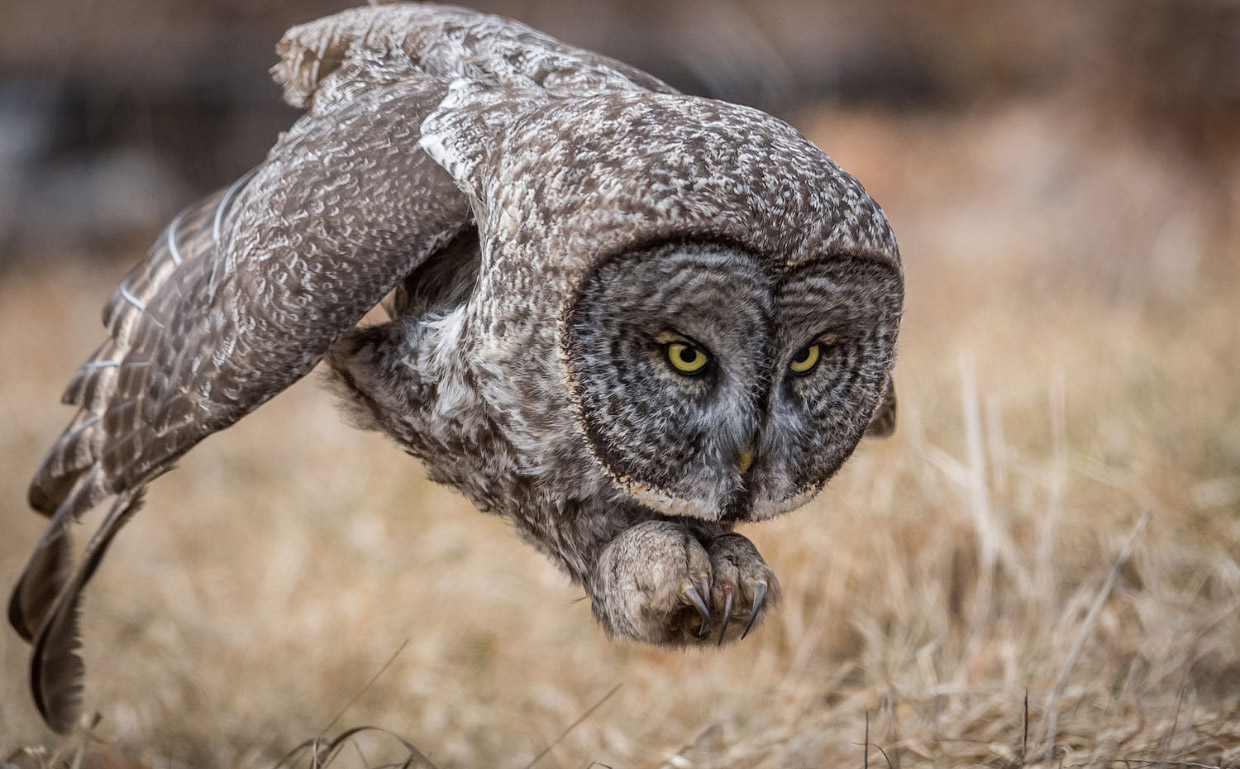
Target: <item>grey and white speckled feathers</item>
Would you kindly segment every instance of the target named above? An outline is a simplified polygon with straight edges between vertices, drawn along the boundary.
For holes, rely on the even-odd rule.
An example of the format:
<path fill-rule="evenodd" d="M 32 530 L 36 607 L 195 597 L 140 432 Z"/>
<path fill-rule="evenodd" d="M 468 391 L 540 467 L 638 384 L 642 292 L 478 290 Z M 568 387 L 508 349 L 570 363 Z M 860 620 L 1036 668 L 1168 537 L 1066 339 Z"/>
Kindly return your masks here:
<path fill-rule="evenodd" d="M 273 72 L 290 103 L 308 110 L 250 175 L 178 216 L 110 301 L 104 315 L 111 336 L 72 381 L 64 399 L 79 411 L 49 453 L 31 485 L 30 504 L 51 520 L 9 602 L 9 622 L 33 647 L 31 679 L 36 704 L 53 729 L 67 730 L 81 705 L 77 618 L 81 591 L 148 484 L 200 440 L 230 425 L 325 360 L 358 423 L 384 431 L 424 462 L 434 480 L 458 487 L 481 509 L 502 515 L 585 588 L 607 632 L 659 644 L 721 643 L 743 637 L 779 599 L 778 581 L 751 543 L 730 529 L 795 509 L 820 490 L 866 434 L 887 434 L 894 427 L 895 403 L 890 376 L 902 306 L 902 271 L 894 237 L 880 209 L 857 182 L 790 126 L 754 109 L 687 96 L 621 63 L 559 43 L 517 23 L 458 8 L 405 4 L 352 10 L 289 30 Z M 111 511 L 77 563 L 70 557 L 69 528 L 87 509 L 106 501 Z M 390 323 L 357 329 L 363 315 L 394 290 Z"/>

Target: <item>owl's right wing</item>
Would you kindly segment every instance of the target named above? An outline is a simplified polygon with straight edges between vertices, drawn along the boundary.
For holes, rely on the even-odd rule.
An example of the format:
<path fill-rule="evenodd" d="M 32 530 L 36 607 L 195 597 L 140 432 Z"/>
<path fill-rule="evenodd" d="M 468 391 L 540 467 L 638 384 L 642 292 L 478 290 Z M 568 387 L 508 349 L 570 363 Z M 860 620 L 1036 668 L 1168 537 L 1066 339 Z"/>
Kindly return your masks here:
<path fill-rule="evenodd" d="M 462 8 L 432 4 L 399 2 L 349 10 L 290 29 L 276 48 L 283 59 L 271 70 L 276 80 L 284 85 L 284 98 L 292 106 L 315 109 L 324 98 L 333 98 L 337 88 L 324 88 L 325 81 L 340 70 L 369 57 L 384 57 L 422 75 L 452 80 L 466 78 L 502 84 L 516 82 L 535 86 L 552 98 L 582 96 L 617 90 L 635 90 L 674 94 L 675 90 L 655 77 L 617 60 L 566 44 L 517 22 Z M 352 77 L 335 78 L 334 86 L 347 85 Z"/>
<path fill-rule="evenodd" d="M 618 89 L 670 90 L 653 78 L 603 57 L 573 49 L 515 23 L 459 9 L 420 4 L 351 10 L 289 31 L 279 48 L 283 60 L 273 71 L 291 104 L 310 108 L 256 169 L 227 191 L 188 208 L 169 225 L 145 260 L 123 280 L 103 313 L 110 336 L 73 379 L 63 398 L 79 412 L 45 458 L 30 487 L 29 504 L 52 519 L 11 595 L 8 616 L 17 632 L 33 644 L 31 684 L 36 704 L 51 728 L 70 729 L 79 706 L 82 672 L 77 629 L 80 592 L 99 564 L 112 538 L 136 509 L 144 487 L 204 437 L 224 429 L 300 378 L 397 283 L 471 224 L 469 200 L 419 146 L 422 119 L 441 106 L 451 82 L 472 79 L 501 84 L 513 80 L 550 98 Z M 68 525 L 108 498 L 111 510 L 75 565 L 68 539 Z"/>

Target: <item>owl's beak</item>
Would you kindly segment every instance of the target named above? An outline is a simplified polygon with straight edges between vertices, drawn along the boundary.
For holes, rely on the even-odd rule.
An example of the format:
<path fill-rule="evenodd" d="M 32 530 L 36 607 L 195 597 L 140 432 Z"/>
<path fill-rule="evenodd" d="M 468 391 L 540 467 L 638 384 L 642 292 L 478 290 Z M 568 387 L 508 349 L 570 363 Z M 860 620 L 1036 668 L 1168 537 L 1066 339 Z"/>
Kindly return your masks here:
<path fill-rule="evenodd" d="M 742 450 L 738 456 L 738 462 L 739 468 L 742 473 L 747 472 L 753 461 L 754 455 L 754 450 L 752 444 L 749 444 Z"/>

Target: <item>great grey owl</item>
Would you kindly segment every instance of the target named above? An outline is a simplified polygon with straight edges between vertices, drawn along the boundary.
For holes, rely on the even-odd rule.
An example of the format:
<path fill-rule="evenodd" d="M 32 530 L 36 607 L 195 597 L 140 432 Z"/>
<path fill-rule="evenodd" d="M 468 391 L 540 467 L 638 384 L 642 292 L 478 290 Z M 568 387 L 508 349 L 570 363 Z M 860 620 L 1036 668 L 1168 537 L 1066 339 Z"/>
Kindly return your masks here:
<path fill-rule="evenodd" d="M 307 110 L 252 173 L 176 217 L 103 311 L 110 337 L 76 375 L 64 396 L 79 412 L 36 471 L 28 502 L 51 520 L 10 598 L 9 621 L 33 647 L 31 681 L 37 707 L 53 729 L 68 729 L 80 705 L 82 667 L 77 629 L 80 593 L 149 484 L 202 438 L 229 426 L 325 360 L 361 425 L 383 431 L 425 464 L 432 479 L 461 489 L 480 509 L 502 515 L 584 588 L 607 632 L 654 644 L 716 643 L 741 638 L 779 598 L 778 582 L 753 545 L 731 529 L 797 508 L 819 491 L 867 433 L 890 432 L 895 404 L 890 377 L 903 299 L 902 265 L 888 220 L 861 185 L 794 129 L 761 111 L 684 94 L 625 64 L 569 46 L 512 21 L 453 7 L 403 4 L 350 10 L 288 31 L 273 72 L 288 102 Z M 69 524 L 106 499 L 110 510 L 79 559 L 69 545 Z M 391 321 L 358 328 L 364 314 L 391 293 Z"/>

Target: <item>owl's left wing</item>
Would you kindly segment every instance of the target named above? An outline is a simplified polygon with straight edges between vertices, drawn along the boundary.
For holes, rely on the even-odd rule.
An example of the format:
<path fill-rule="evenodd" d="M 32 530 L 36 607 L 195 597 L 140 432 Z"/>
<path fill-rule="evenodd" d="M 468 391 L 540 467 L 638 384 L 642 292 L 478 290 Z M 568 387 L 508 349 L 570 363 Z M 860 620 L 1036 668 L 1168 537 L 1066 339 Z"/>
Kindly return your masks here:
<path fill-rule="evenodd" d="M 206 436 L 229 426 L 306 374 L 334 340 L 351 328 L 400 280 L 469 224 L 468 204 L 446 175 L 418 149 L 419 123 L 406 118 L 433 108 L 446 89 L 434 83 L 376 87 L 303 120 L 275 146 L 264 163 L 232 190 L 190 207 L 167 228 L 142 264 L 127 276 L 104 311 L 110 336 L 70 383 L 64 398 L 79 412 L 45 458 L 30 487 L 30 504 L 52 519 L 13 592 L 8 614 L 14 629 L 33 644 L 31 681 L 37 707 L 52 727 L 64 732 L 76 712 L 82 669 L 78 650 L 78 597 L 120 527 L 133 514 L 145 486 Z M 112 508 L 76 566 L 68 542 L 68 527 L 89 509 L 111 498 Z"/>
<path fill-rule="evenodd" d="M 572 49 L 517 24 L 459 9 L 425 4 L 352 10 L 290 31 L 279 47 L 284 58 L 275 71 L 292 103 L 310 108 L 257 169 L 230 190 L 191 207 L 169 226 L 143 262 L 126 278 L 104 311 L 110 337 L 70 384 L 65 397 L 79 412 L 46 457 L 30 488 L 30 505 L 52 519 L 12 594 L 8 614 L 14 629 L 34 645 L 30 680 L 38 709 L 54 730 L 68 730 L 78 709 L 82 673 L 77 626 L 80 594 L 116 533 L 135 510 L 145 486 L 203 438 L 229 426 L 301 377 L 399 281 L 471 223 L 469 200 L 420 147 L 422 119 L 440 107 L 452 81 L 520 82 L 521 100 L 532 90 L 549 97 L 616 88 L 669 90 L 655 79 L 605 58 Z M 68 543 L 68 525 L 108 498 L 112 508 L 76 565 Z"/>
<path fill-rule="evenodd" d="M 866 437 L 883 438 L 891 436 L 896 428 L 898 412 L 898 403 L 893 378 L 888 374 L 880 402 L 872 416 L 864 434 Z"/>

